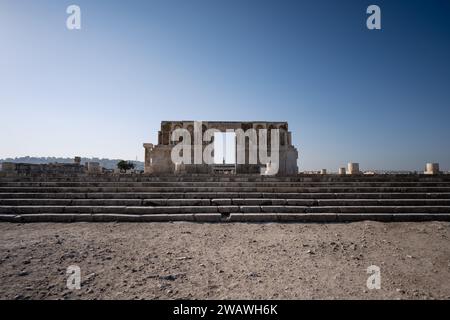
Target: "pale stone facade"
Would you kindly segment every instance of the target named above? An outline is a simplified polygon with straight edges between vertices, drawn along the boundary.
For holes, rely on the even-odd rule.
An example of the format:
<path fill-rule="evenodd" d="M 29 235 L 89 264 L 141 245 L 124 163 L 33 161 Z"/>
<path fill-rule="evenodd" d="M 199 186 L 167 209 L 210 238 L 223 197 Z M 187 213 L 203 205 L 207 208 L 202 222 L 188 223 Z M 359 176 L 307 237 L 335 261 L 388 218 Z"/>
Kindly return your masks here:
<path fill-rule="evenodd" d="M 351 174 L 360 174 L 359 163 L 350 163 L 352 162 L 348 163 L 348 172 L 346 173 Z"/>
<path fill-rule="evenodd" d="M 426 166 L 424 173 L 427 174 L 438 174 L 440 170 L 439 169 L 439 163 L 427 163 Z"/>
<path fill-rule="evenodd" d="M 150 174 L 156 174 L 211 173 L 218 172 L 218 165 L 209 165 L 205 163 L 199 164 L 176 164 L 171 161 L 171 154 L 172 148 L 178 143 L 171 141 L 172 132 L 177 129 L 187 129 L 193 137 L 194 125 L 194 121 L 161 121 L 161 129 L 158 133 L 158 144 L 144 143 L 145 153 L 145 163 L 144 172 Z M 298 167 L 297 163 L 298 155 L 297 149 L 292 144 L 291 133 L 288 129 L 288 122 L 265 122 L 263 121 L 239 122 L 202 121 L 202 133 L 209 129 L 215 129 L 221 132 L 227 132 L 227 130 L 233 130 L 242 129 L 244 132 L 249 129 L 254 129 L 258 132 L 261 129 L 268 129 L 268 148 L 270 153 L 270 129 L 280 129 L 279 162 L 278 175 L 294 175 L 298 173 Z M 248 142 L 246 138 L 245 155 L 245 164 L 235 164 L 235 170 L 225 170 L 229 173 L 246 174 L 257 174 L 268 171 L 269 163 L 260 163 L 258 158 L 258 164 L 250 164 L 248 160 L 249 155 Z M 203 148 L 211 142 L 204 142 Z M 194 144 L 194 139 L 191 139 L 191 144 Z M 193 151 L 191 155 L 193 158 Z"/>

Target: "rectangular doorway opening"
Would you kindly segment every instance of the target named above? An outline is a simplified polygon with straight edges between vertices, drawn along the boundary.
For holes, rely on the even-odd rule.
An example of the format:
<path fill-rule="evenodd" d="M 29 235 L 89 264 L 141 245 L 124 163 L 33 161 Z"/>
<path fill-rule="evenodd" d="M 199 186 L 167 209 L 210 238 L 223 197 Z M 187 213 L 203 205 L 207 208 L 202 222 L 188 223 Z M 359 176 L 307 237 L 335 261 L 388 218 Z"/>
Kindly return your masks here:
<path fill-rule="evenodd" d="M 214 135 L 214 164 L 236 164 L 236 134 L 233 132 L 215 132 Z"/>

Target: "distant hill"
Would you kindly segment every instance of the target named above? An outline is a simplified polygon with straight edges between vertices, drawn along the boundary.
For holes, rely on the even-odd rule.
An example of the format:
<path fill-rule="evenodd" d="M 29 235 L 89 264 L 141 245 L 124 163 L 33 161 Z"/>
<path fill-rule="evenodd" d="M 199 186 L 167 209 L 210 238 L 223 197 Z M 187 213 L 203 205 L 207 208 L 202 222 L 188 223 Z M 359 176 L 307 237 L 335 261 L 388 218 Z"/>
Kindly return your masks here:
<path fill-rule="evenodd" d="M 28 157 L 21 157 L 0 159 L 0 163 L 4 162 L 23 163 L 37 164 L 58 163 L 74 163 L 74 158 L 46 157 L 32 157 L 26 156 Z M 88 162 L 98 162 L 103 167 L 107 169 L 113 169 L 117 168 L 117 163 L 124 159 L 90 158 L 81 158 L 81 164 Z M 137 170 L 144 170 L 144 163 L 140 161 L 128 160 L 133 163 L 134 163 Z"/>

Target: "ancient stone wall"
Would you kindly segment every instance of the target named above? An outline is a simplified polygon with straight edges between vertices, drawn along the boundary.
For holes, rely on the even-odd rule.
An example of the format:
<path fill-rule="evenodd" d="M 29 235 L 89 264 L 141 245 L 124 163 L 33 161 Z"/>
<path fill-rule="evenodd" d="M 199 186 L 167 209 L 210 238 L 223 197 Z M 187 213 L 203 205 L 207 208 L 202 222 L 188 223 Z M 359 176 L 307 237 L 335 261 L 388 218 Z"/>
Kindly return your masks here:
<path fill-rule="evenodd" d="M 16 163 L 10 163 L 6 162 L 2 164 L 2 171 L 9 173 L 14 173 L 22 175 L 45 174 L 80 174 L 84 173 L 85 167 L 78 164 L 64 164 L 60 163 L 42 164 Z"/>
<path fill-rule="evenodd" d="M 160 130 L 158 133 L 158 144 L 156 145 L 145 143 L 145 173 L 154 174 L 189 173 L 193 174 L 210 173 L 213 171 L 213 167 L 205 163 L 199 164 L 193 164 L 194 152 L 191 152 L 191 164 L 182 165 L 178 168 L 171 160 L 171 150 L 178 142 L 171 140 L 172 134 L 176 129 L 186 129 L 191 135 L 191 145 L 194 145 L 194 121 L 162 121 Z M 298 154 L 297 150 L 292 144 L 291 132 L 288 130 L 288 122 L 269 122 L 263 121 L 241 122 L 202 121 L 202 133 L 209 129 L 215 129 L 222 132 L 233 131 L 240 129 L 244 131 L 251 129 L 255 129 L 258 135 L 260 129 L 268 129 L 268 150 L 270 153 L 270 129 L 278 129 L 280 141 L 279 150 L 279 166 L 278 175 L 294 175 L 298 173 L 298 168 L 297 164 Z M 251 164 L 249 160 L 249 154 L 248 139 L 246 139 L 245 154 L 245 164 L 236 164 L 236 173 L 241 174 L 257 174 L 264 170 L 267 165 L 258 160 L 258 164 Z M 203 142 L 203 148 L 211 142 Z"/>

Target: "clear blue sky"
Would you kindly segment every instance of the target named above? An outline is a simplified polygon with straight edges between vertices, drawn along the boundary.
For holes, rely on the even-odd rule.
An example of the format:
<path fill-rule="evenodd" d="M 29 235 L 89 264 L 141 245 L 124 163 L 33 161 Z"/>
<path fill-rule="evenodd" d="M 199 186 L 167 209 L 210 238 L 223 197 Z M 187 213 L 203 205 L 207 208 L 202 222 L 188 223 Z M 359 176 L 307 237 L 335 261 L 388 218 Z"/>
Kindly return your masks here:
<path fill-rule="evenodd" d="M 450 170 L 450 0 L 375 1 L 191 0 L 101 1 L 97 0 L 45 1 L 0 0 L 0 158 L 20 156 L 92 156 L 143 160 L 143 142 L 156 142 L 160 120 L 251 120 L 288 121 L 295 146 L 299 149 L 299 170 L 324 169 L 335 170 L 349 161 L 360 162 L 362 169 L 422 169 L 426 162 L 440 162 L 442 170 Z M 82 31 L 66 30 L 66 7 L 71 4 L 80 5 L 82 12 Z M 371 31 L 366 28 L 366 7 L 371 4 L 380 5 L 382 13 L 382 31 Z"/>

